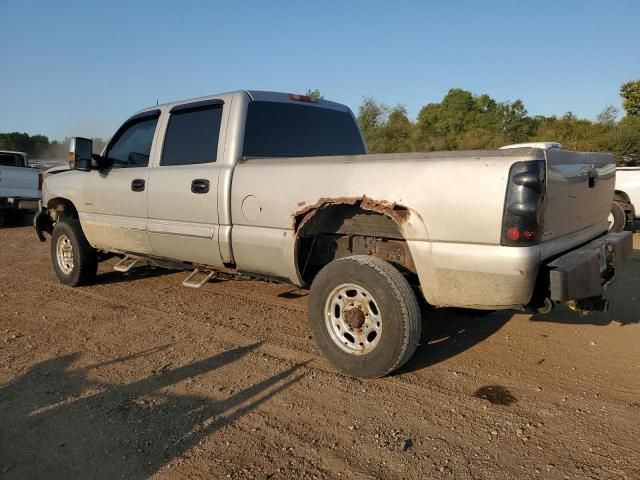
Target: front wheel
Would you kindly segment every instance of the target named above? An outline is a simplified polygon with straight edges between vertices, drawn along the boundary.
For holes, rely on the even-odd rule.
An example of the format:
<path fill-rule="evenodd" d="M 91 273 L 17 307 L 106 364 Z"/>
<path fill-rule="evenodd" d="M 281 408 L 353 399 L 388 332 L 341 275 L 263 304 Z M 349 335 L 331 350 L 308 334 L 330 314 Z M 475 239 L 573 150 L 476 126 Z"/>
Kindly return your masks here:
<path fill-rule="evenodd" d="M 98 263 L 97 251 L 91 247 L 84 235 L 79 221 L 75 219 L 67 219 L 56 224 L 51 235 L 51 256 L 54 270 L 61 283 L 71 286 L 86 285 L 94 282 L 96 276 Z"/>
<path fill-rule="evenodd" d="M 421 318 L 419 305 L 413 290 L 402 274 L 388 262 L 370 256 L 356 255 L 334 261 L 323 268 L 313 281 L 309 295 L 308 320 L 316 345 L 322 353 L 337 369 L 350 376 L 365 378 L 374 378 L 386 375 L 400 367 L 413 355 L 419 342 L 421 329 Z"/>

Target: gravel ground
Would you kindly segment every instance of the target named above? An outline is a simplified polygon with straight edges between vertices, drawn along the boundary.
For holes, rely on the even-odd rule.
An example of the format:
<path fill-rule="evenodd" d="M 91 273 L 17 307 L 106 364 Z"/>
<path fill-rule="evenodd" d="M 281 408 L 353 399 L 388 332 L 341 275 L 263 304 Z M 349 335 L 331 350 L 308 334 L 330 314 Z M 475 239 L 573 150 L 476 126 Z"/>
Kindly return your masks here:
<path fill-rule="evenodd" d="M 179 286 L 185 274 L 141 267 L 125 275 L 112 271 L 113 260 L 102 265 L 97 285 L 75 289 L 58 284 L 50 265 L 48 244 L 40 244 L 29 226 L 0 229 L 0 478 L 79 478 L 352 478 L 640 478 L 640 254 L 609 291 L 613 306 L 610 313 L 579 317 L 563 307 L 546 317 L 505 311 L 487 315 L 447 309 L 431 311 L 424 320 L 425 335 L 415 356 L 399 373 L 379 380 L 361 381 L 339 375 L 315 350 L 306 325 L 306 293 L 287 286 L 251 280 L 215 281 L 196 291 Z"/>

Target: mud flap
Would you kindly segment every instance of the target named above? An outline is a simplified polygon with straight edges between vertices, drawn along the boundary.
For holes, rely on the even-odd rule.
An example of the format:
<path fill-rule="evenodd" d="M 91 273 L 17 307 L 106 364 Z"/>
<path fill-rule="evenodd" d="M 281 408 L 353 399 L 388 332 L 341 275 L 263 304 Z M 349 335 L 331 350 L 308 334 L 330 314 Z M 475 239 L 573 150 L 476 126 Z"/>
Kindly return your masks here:
<path fill-rule="evenodd" d="M 51 235 L 53 228 L 53 223 L 47 211 L 43 209 L 38 210 L 34 217 L 33 224 L 37 234 L 38 238 L 41 242 L 45 242 L 47 240 L 43 233 L 45 232 Z"/>

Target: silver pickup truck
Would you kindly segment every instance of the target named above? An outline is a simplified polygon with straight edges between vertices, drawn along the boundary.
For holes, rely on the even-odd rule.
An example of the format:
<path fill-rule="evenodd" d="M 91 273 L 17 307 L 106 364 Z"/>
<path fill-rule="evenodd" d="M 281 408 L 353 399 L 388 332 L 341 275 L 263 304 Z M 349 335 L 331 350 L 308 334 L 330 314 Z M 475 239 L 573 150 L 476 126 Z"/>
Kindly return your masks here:
<path fill-rule="evenodd" d="M 343 105 L 300 95 L 253 91 L 239 91 L 150 107 L 132 116 L 118 130 L 100 155 L 93 154 L 90 139 L 74 138 L 70 154 L 71 170 L 46 177 L 43 189 L 43 206 L 34 223 L 39 237 L 50 234 L 53 268 L 62 283 L 74 286 L 93 282 L 100 259 L 117 254 L 116 270 L 125 271 L 140 263 L 191 271 L 183 284 L 198 287 L 218 272 L 249 274 L 310 288 L 307 317 L 318 349 L 340 370 L 352 376 L 373 377 L 385 375 L 404 364 L 419 345 L 422 318 L 418 298 L 431 306 L 548 311 L 555 302 L 570 302 L 577 309 L 603 309 L 607 302 L 601 297 L 631 249 L 630 232 L 607 233 L 609 213 L 614 191 L 615 165 L 612 155 L 526 148 L 492 151 L 368 154 L 352 112 Z"/>

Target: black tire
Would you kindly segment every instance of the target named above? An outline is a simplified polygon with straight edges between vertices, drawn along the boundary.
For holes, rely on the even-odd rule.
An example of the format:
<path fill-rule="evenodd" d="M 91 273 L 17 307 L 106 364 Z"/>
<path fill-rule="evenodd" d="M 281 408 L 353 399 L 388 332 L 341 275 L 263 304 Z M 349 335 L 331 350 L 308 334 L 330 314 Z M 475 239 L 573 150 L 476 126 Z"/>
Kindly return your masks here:
<path fill-rule="evenodd" d="M 54 227 L 51 238 L 51 257 L 54 270 L 61 283 L 71 286 L 87 285 L 94 282 L 97 274 L 98 258 L 97 252 L 88 242 L 83 232 L 79 221 L 75 219 L 68 219 L 58 222 Z M 72 264 L 67 263 L 63 266 L 58 259 L 58 243 L 63 242 L 65 238 L 68 239 L 71 247 Z"/>
<path fill-rule="evenodd" d="M 618 202 L 614 201 L 612 204 L 611 213 L 613 220 L 609 227 L 609 232 L 621 232 L 625 230 L 626 224 L 626 215 L 624 210 L 622 206 Z"/>
<path fill-rule="evenodd" d="M 418 301 L 410 285 L 401 273 L 389 263 L 378 258 L 364 255 L 356 255 L 334 261 L 327 265 L 318 273 L 311 286 L 308 305 L 308 321 L 316 345 L 323 355 L 339 370 L 349 376 L 364 378 L 375 378 L 384 376 L 399 368 L 414 354 L 419 342 L 421 331 L 421 316 Z M 382 327 L 376 344 L 367 353 L 356 353 L 345 351 L 336 339 L 336 331 L 342 331 L 346 335 L 350 335 L 335 324 L 334 334 L 330 331 L 334 325 L 333 308 L 327 308 L 327 303 L 343 285 L 354 285 L 370 293 L 381 320 Z M 340 312 L 335 321 L 340 321 L 341 313 L 353 308 L 345 308 L 339 307 L 335 310 Z M 349 340 L 341 339 L 346 346 Z M 370 314 L 372 310 L 367 310 L 366 316 Z"/>

